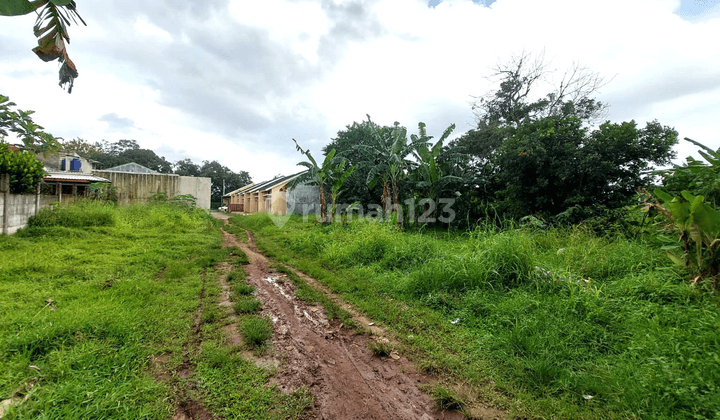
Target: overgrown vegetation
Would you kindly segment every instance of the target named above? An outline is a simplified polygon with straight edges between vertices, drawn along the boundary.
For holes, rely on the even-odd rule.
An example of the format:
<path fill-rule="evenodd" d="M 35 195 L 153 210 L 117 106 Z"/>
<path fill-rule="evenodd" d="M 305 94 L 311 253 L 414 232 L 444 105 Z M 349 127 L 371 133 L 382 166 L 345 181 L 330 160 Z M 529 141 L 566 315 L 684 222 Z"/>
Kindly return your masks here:
<path fill-rule="evenodd" d="M 9 146 L 0 139 L 0 177 L 7 174 L 9 177 L 9 192 L 16 194 L 34 192 L 39 183 L 44 175 L 43 164 L 31 153 L 11 150 Z"/>
<path fill-rule="evenodd" d="M 715 327 L 720 320 L 717 297 L 682 281 L 681 277 L 666 268 L 666 257 L 654 237 L 599 237 L 591 230 L 583 227 L 535 229 L 511 223 L 483 225 L 469 233 L 403 232 L 393 225 L 367 222 L 325 226 L 294 217 L 280 231 L 266 215 L 234 217 L 231 221 L 254 231 L 259 248 L 315 277 L 397 335 L 423 369 L 446 378 L 449 383 L 466 383 L 473 391 L 469 395 L 446 395 L 440 399 L 464 407 L 467 399 L 507 409 L 519 416 L 558 418 L 713 418 L 720 410 L 720 364 L 717 357 L 720 335 Z M 452 393 L 452 386 L 442 390 Z"/>
<path fill-rule="evenodd" d="M 225 308 L 219 306 L 220 287 L 213 265 L 230 257 L 228 251 L 221 248 L 221 234 L 217 222 L 202 211 L 169 205 L 119 207 L 103 202 L 85 202 L 77 205 L 56 207 L 33 218 L 28 227 L 11 236 L 0 237 L 0 401 L 12 399 L 14 403 L 4 409 L 3 420 L 31 418 L 64 419 L 91 418 L 122 419 L 132 418 L 167 419 L 175 412 L 174 404 L 187 397 L 203 403 L 212 414 L 244 419 L 275 418 L 298 418 L 312 399 L 306 389 L 287 396 L 269 383 L 271 373 L 241 358 L 227 342 L 222 329 L 227 317 Z M 200 345 L 196 349 L 195 317 L 202 306 Z M 184 379 L 172 374 L 182 366 L 192 366 L 191 375 Z"/>

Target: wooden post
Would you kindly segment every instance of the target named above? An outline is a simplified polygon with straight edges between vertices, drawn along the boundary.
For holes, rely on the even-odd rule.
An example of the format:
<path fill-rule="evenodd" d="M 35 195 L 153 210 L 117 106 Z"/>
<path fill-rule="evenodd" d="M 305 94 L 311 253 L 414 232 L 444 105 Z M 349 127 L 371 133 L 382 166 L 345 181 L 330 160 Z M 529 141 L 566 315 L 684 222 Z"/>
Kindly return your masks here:
<path fill-rule="evenodd" d="M 6 235 L 8 234 L 8 205 L 10 185 L 9 178 L 9 174 L 0 174 L 0 191 L 3 196 L 3 206 L 2 229 L 2 233 Z"/>

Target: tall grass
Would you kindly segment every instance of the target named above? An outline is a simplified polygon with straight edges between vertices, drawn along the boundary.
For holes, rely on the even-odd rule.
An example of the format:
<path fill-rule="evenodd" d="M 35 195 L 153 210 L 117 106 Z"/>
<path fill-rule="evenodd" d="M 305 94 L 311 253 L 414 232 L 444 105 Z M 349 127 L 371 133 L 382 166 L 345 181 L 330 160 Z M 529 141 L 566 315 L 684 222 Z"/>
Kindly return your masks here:
<path fill-rule="evenodd" d="M 473 386 L 481 400 L 492 401 L 521 417 L 690 419 L 695 418 L 717 418 L 720 411 L 720 322 L 720 307 L 715 296 L 703 294 L 667 269 L 662 250 L 632 239 L 600 237 L 583 228 L 541 230 L 504 226 L 482 226 L 474 231 L 443 236 L 399 231 L 393 226 L 369 223 L 324 226 L 293 219 L 280 231 L 260 216 L 244 217 L 239 223 L 254 230 L 261 248 L 281 259 L 307 270 L 393 331 L 423 357 L 422 366 Z M 462 407 L 468 401 L 456 401 Z"/>
<path fill-rule="evenodd" d="M 66 205 L 50 207 L 41 209 L 38 213 L 30 218 L 27 225 L 32 228 L 45 227 L 57 227 L 80 228 L 95 226 L 113 226 L 116 221 L 116 215 L 115 206 L 113 203 L 101 201 L 84 201 L 71 205 Z"/>

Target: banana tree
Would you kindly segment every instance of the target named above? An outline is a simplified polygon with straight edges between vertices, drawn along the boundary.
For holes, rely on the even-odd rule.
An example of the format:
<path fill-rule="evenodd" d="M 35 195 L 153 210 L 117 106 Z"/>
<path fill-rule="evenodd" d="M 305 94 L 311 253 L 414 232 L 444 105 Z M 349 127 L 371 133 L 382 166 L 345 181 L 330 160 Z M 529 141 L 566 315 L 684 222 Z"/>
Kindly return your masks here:
<path fill-rule="evenodd" d="M 418 123 L 419 131 L 419 135 L 411 134 L 411 139 L 416 165 L 410 175 L 414 183 L 414 188 L 417 195 L 422 198 L 434 200 L 434 203 L 438 203 L 441 194 L 443 190 L 449 183 L 462 181 L 462 178 L 449 174 L 449 168 L 441 160 L 443 144 L 455 128 L 455 124 L 451 124 L 443 133 L 440 139 L 433 146 L 430 142 L 433 136 L 428 136 L 426 130 L 426 125 L 422 122 Z M 460 160 L 455 156 L 445 156 L 445 160 L 450 164 Z"/>
<path fill-rule="evenodd" d="M 25 15 L 34 12 L 38 13 L 34 27 L 34 33 L 38 40 L 38 46 L 32 49 L 40 59 L 46 62 L 57 60 L 61 63 L 59 73 L 60 87 L 68 86 L 68 93 L 71 93 L 74 81 L 78 76 L 77 68 L 68 55 L 66 45 L 70 43 L 70 38 L 66 28 L 71 25 L 71 19 L 76 25 L 78 19 L 83 25 L 87 25 L 76 11 L 76 4 L 74 0 L 1 0 L 0 5 L 0 15 L 9 16 Z"/>
<path fill-rule="evenodd" d="M 653 206 L 657 211 L 671 221 L 679 235 L 678 243 L 664 247 L 669 258 L 678 266 L 688 268 L 694 277 L 693 282 L 708 281 L 716 288 L 718 287 L 718 274 L 720 274 L 720 260 L 718 260 L 718 252 L 720 248 L 720 212 L 705 202 L 705 197 L 700 195 L 696 196 L 687 191 L 682 191 L 681 196 L 674 197 L 659 189 L 655 189 L 653 194 L 661 200 L 662 204 Z"/>
<path fill-rule="evenodd" d="M 348 162 L 346 159 L 342 159 L 338 164 L 330 166 L 328 175 L 331 191 L 331 213 L 334 214 L 337 209 L 337 203 L 342 191 L 343 186 L 350 175 L 354 172 L 355 168 L 354 166 L 346 167 Z M 331 152 L 334 157 L 335 154 L 335 148 Z"/>
<path fill-rule="evenodd" d="M 407 130 L 396 121 L 390 131 L 382 131 L 373 126 L 373 138 L 374 142 L 370 145 L 361 146 L 374 156 L 374 165 L 370 170 L 366 180 L 368 187 L 372 189 L 379 181 L 383 186 L 382 200 L 384 207 L 385 218 L 389 216 L 400 207 L 398 181 L 407 175 L 407 170 L 411 163 L 407 158 L 412 153 L 412 146 L 407 139 Z M 392 205 L 389 204 L 392 196 Z"/>
<path fill-rule="evenodd" d="M 338 199 L 342 191 L 343 184 L 352 173 L 355 167 L 346 168 L 347 163 L 347 159 L 335 159 L 336 149 L 332 149 L 326 156 L 320 166 L 309 151 L 302 148 L 295 139 L 293 139 L 297 150 L 307 157 L 308 161 L 299 162 L 298 165 L 306 167 L 307 171 L 295 179 L 290 183 L 290 187 L 294 187 L 302 183 L 318 186 L 319 190 L 320 209 L 321 221 L 324 223 L 332 222 L 332 218 L 328 216 L 325 192 L 328 187 L 330 188 L 332 212 L 336 209 Z"/>

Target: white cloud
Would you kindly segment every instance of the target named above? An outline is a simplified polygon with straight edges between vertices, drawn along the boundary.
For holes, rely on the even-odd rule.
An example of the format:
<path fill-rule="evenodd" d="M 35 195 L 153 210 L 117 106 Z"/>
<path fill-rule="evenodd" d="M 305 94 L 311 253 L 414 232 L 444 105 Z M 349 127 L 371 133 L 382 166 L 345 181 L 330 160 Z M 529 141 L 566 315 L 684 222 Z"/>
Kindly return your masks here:
<path fill-rule="evenodd" d="M 471 95 L 481 95 L 497 87 L 486 79 L 494 63 L 524 51 L 544 54 L 560 72 L 576 60 L 612 80 L 601 92 L 600 99 L 609 102 L 612 121 L 635 119 L 640 125 L 655 118 L 678 129 L 681 137 L 690 137 L 719 149 L 720 133 L 715 122 L 720 109 L 720 45 L 716 41 L 720 28 L 717 7 L 692 21 L 678 15 L 679 0 L 607 0 L 603 1 L 531 0 L 498 0 L 488 7 L 466 0 L 445 1 L 430 9 L 426 0 L 267 1 L 209 1 L 199 16 L 190 4 L 155 2 L 141 10 L 110 1 L 81 4 L 80 13 L 90 26 L 72 26 L 70 52 L 81 74 L 71 96 L 57 87 L 57 65 L 40 62 L 33 54 L 32 17 L 2 19 L 0 51 L 0 87 L 23 109 L 36 109 L 35 120 L 57 136 L 115 141 L 125 137 L 138 140 L 143 147 L 177 151 L 169 159 L 217 160 L 233 169 L 248 171 L 257 180 L 295 171 L 299 158 L 289 138 L 295 137 L 316 155 L 337 131 L 369 114 L 380 124 L 402 123 L 413 133 L 419 120 L 427 123 L 431 135 L 437 136 L 451 123 L 457 123 L 456 135 L 468 129 L 472 120 Z M 110 124 L 97 119 L 110 114 L 132 121 L 134 125 Z"/>
<path fill-rule="evenodd" d="M 135 22 L 135 30 L 142 35 L 149 37 L 153 41 L 159 40 L 167 43 L 172 42 L 173 39 L 170 33 L 162 29 L 150 22 L 146 16 L 143 16 L 138 18 Z"/>
<path fill-rule="evenodd" d="M 312 63 L 316 63 L 318 58 L 317 51 L 319 39 L 329 29 L 327 16 L 318 2 L 310 1 L 293 2 L 281 0 L 246 1 L 242 0 L 232 0 L 229 5 L 230 14 L 238 22 L 251 27 L 264 29 L 274 41 L 286 45 L 290 45 L 292 49 Z"/>

